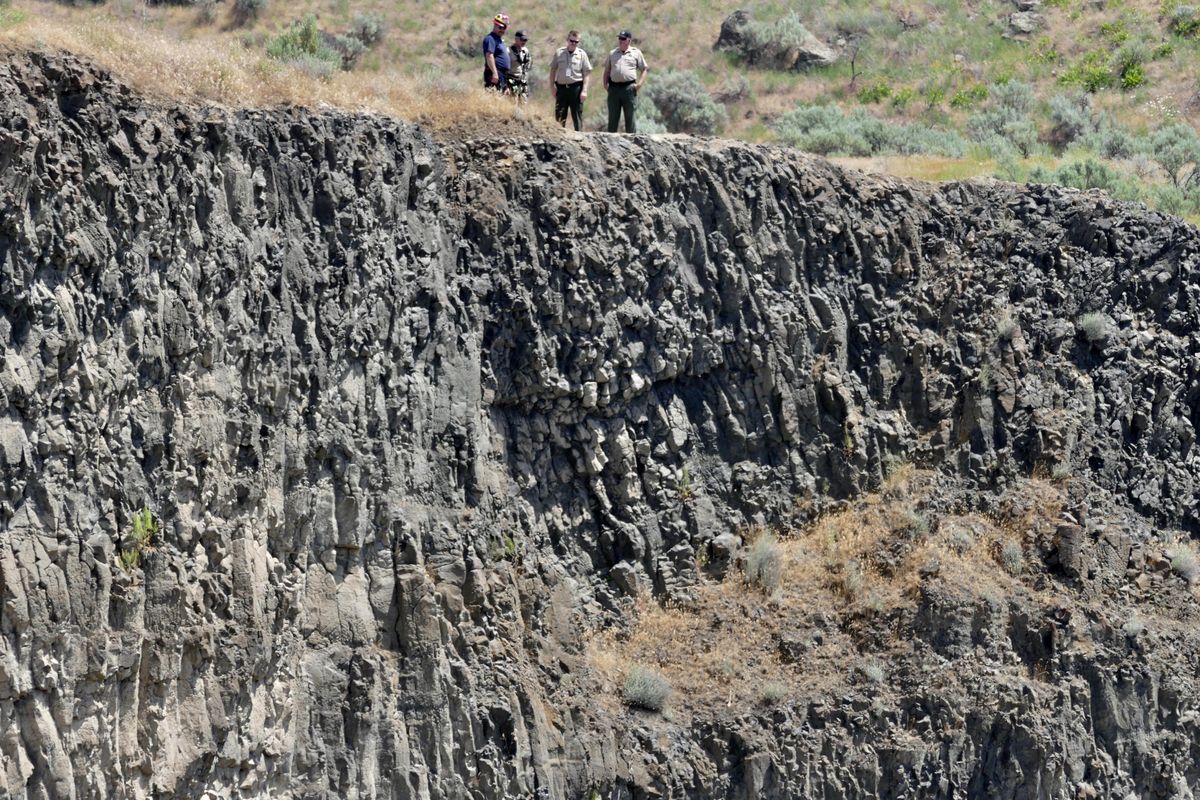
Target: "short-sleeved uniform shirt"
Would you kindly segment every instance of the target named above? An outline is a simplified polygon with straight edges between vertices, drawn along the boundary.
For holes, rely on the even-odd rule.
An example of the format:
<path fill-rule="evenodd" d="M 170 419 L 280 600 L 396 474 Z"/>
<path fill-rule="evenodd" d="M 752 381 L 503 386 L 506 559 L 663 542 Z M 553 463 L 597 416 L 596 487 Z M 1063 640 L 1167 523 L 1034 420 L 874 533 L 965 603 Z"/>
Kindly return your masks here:
<path fill-rule="evenodd" d="M 502 38 L 493 31 L 484 38 L 482 46 L 484 56 L 491 52 L 494 56 L 497 71 L 507 72 L 510 66 L 509 47 L 503 42 Z"/>
<path fill-rule="evenodd" d="M 509 75 L 510 82 L 519 83 L 524 83 L 528 82 L 532 61 L 532 57 L 528 46 L 520 48 L 510 48 L 511 64 Z"/>
<path fill-rule="evenodd" d="M 575 52 L 571 53 L 565 46 L 558 49 L 552 62 L 555 76 L 556 83 L 563 84 L 572 84 L 582 82 L 584 76 L 592 71 L 592 66 L 586 52 L 580 47 L 576 47 Z"/>
<path fill-rule="evenodd" d="M 623 83 L 629 83 L 637 80 L 639 72 L 647 70 L 647 66 L 643 55 L 639 48 L 631 46 L 623 53 L 619 47 L 613 49 L 608 56 L 607 61 L 610 82 Z"/>

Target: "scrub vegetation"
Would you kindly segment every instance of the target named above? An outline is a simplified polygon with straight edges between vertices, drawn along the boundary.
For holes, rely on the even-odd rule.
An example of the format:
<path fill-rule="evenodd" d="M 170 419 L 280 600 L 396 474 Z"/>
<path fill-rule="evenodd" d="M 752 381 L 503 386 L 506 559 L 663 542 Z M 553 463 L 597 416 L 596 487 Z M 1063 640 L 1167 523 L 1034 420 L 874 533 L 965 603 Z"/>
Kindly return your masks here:
<path fill-rule="evenodd" d="M 1002 1 L 877 4 L 862 0 L 786 3 L 769 0 L 702 2 L 665 1 L 636 12 L 608 4 L 510 2 L 503 5 L 516 27 L 528 31 L 536 65 L 530 105 L 520 109 L 479 89 L 479 43 L 499 5 L 471 0 L 431 14 L 423 3 L 374 0 L 243 0 L 152 4 L 136 0 L 110 0 L 82 5 L 14 0 L 0 3 L 0 44 L 66 48 L 95 60 L 151 95 L 237 106 L 299 104 L 376 111 L 440 126 L 552 125 L 551 100 L 545 81 L 548 61 L 569 27 L 577 27 L 597 65 L 622 28 L 632 28 L 653 69 L 640 101 L 644 132 L 680 132 L 779 142 L 870 169 L 929 179 L 954 179 L 980 175 L 1101 190 L 1187 217 L 1200 219 L 1200 140 L 1190 120 L 1200 102 L 1200 15 L 1195 6 L 1170 0 L 1055 0 L 1024 16 Z M 607 113 L 597 71 L 584 117 L 588 129 L 602 129 Z M 723 23 L 739 8 L 747 14 L 736 43 L 716 48 Z M 828 66 L 813 66 L 796 52 L 815 39 L 836 57 Z"/>

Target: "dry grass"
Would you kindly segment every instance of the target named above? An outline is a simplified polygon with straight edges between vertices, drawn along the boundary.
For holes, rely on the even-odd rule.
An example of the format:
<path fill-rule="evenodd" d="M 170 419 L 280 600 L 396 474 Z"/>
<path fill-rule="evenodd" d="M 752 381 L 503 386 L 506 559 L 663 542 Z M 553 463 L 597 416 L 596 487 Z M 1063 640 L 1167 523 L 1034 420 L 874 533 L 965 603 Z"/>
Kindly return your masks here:
<path fill-rule="evenodd" d="M 732 575 L 722 582 L 701 584 L 688 607 L 662 607 L 644 597 L 635 610 L 636 622 L 628 632 L 602 631 L 591 640 L 589 659 L 600 679 L 597 699 L 610 704 L 617 695 L 624 670 L 636 663 L 651 665 L 672 679 L 678 705 L 693 711 L 752 706 L 833 689 L 844 684 L 851 672 L 889 659 L 888 653 L 864 649 L 864 629 L 909 615 L 918 600 L 922 569 L 937 562 L 940 578 L 968 596 L 1004 596 L 1019 583 L 1019 576 L 1008 575 L 997 563 L 1005 548 L 1020 547 L 1027 518 L 995 520 L 976 515 L 943 518 L 932 532 L 915 506 L 933 491 L 930 475 L 902 465 L 893 474 L 886 494 L 867 497 L 848 510 L 826 516 L 778 541 L 783 566 L 779 585 L 769 597 L 748 590 L 743 575 Z M 801 665 L 781 661 L 780 639 L 812 630 L 821 618 L 838 620 L 837 630 L 823 630 L 819 641 L 808 644 Z M 1057 513 L 1055 500 L 1044 495 L 1044 486 L 1038 484 L 1032 491 L 1031 514 Z M 889 646 L 899 654 L 911 645 L 899 634 Z"/>
<path fill-rule="evenodd" d="M 155 10 L 153 18 L 81 9 L 39 6 L 35 9 L 19 9 L 24 17 L 0 31 L 0 47 L 7 50 L 44 49 L 68 51 L 91 60 L 154 101 L 220 105 L 230 108 L 293 106 L 340 109 L 419 121 L 435 127 L 450 127 L 469 121 L 476 124 L 528 124 L 530 115 L 515 107 L 511 101 L 450 78 L 418 82 L 396 72 L 340 72 L 324 80 L 267 57 L 261 48 L 253 49 L 219 30 L 196 31 L 183 39 L 169 21 L 182 10 Z"/>

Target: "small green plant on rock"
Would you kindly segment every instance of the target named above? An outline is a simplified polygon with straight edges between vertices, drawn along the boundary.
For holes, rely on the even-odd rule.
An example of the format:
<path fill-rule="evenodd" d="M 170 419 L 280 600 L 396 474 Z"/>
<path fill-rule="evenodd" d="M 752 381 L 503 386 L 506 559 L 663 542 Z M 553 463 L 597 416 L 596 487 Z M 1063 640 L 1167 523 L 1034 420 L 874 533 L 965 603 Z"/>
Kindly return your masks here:
<path fill-rule="evenodd" d="M 1200 561 L 1192 550 L 1184 545 L 1180 545 L 1170 554 L 1172 570 L 1182 578 L 1190 585 L 1196 582 L 1197 577 L 1200 577 Z"/>
<path fill-rule="evenodd" d="M 862 675 L 870 684 L 880 685 L 885 682 L 887 675 L 885 668 L 877 662 L 870 662 L 862 667 Z"/>
<path fill-rule="evenodd" d="M 154 549 L 154 538 L 158 531 L 158 522 L 149 506 L 142 506 L 142 510 L 133 512 L 133 520 L 128 538 L 129 546 L 123 549 L 116 556 L 116 563 L 126 572 L 132 572 L 141 566 L 144 555 Z"/>
<path fill-rule="evenodd" d="M 680 477 L 677 484 L 677 492 L 680 502 L 686 503 L 692 500 L 695 496 L 695 492 L 690 474 L 689 468 L 685 463 L 681 470 Z"/>
<path fill-rule="evenodd" d="M 931 524 L 928 514 L 922 512 L 910 511 L 904 517 L 902 528 L 902 532 L 914 539 L 922 539 L 928 536 L 931 530 Z"/>
<path fill-rule="evenodd" d="M 118 554 L 118 564 L 126 573 L 130 573 L 140 567 L 144 555 L 154 549 L 152 543 L 155 536 L 160 531 L 160 526 L 152 511 L 146 505 L 141 510 L 135 511 L 133 515 L 129 541 L 131 546 L 121 550 Z"/>
<path fill-rule="evenodd" d="M 118 555 L 118 563 L 122 570 L 127 573 L 131 573 L 140 566 L 140 552 L 136 549 L 127 549 L 121 551 Z"/>
<path fill-rule="evenodd" d="M 787 696 L 787 688 L 783 684 L 776 682 L 768 682 L 763 686 L 762 695 L 762 699 L 765 704 L 774 705 L 782 701 Z"/>
<path fill-rule="evenodd" d="M 144 505 L 141 510 L 134 513 L 132 524 L 132 539 L 134 546 L 139 553 L 152 549 L 151 544 L 153 537 L 159 532 L 159 525 L 149 507 Z"/>
<path fill-rule="evenodd" d="M 866 580 L 861 564 L 856 559 L 846 562 L 842 567 L 840 586 L 841 592 L 849 602 L 856 602 L 864 595 Z"/>
<path fill-rule="evenodd" d="M 960 556 L 966 554 L 974 545 L 974 538 L 970 530 L 964 527 L 956 526 L 950 536 L 948 543 L 951 550 Z"/>
<path fill-rule="evenodd" d="M 1092 344 L 1107 339 L 1110 334 L 1110 319 L 1101 312 L 1089 312 L 1080 317 L 1077 324 L 1086 339 Z"/>
<path fill-rule="evenodd" d="M 1002 567 L 1012 576 L 1019 576 L 1024 570 L 1024 559 L 1022 548 L 1016 542 L 1008 541 L 1003 544 L 1000 549 L 1000 562 Z"/>
<path fill-rule="evenodd" d="M 1012 309 L 1005 309 L 998 315 L 996 326 L 996 332 L 1000 341 L 1009 342 L 1015 338 L 1020 330 L 1020 325 Z"/>
<path fill-rule="evenodd" d="M 745 572 L 747 580 L 767 592 L 773 592 L 779 585 L 782 573 L 782 559 L 778 543 L 774 535 L 765 531 L 754 542 L 747 557 Z"/>
<path fill-rule="evenodd" d="M 671 692 L 670 682 L 657 671 L 643 665 L 635 664 L 627 671 L 623 689 L 623 696 L 627 705 L 652 711 L 661 711 Z"/>

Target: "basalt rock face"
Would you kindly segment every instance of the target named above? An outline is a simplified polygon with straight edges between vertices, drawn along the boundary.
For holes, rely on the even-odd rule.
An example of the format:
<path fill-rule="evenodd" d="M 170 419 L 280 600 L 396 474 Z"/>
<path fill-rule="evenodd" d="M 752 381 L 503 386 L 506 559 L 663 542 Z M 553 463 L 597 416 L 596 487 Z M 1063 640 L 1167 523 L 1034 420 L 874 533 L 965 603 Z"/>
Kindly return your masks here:
<path fill-rule="evenodd" d="M 855 175 L 791 151 L 679 138 L 436 141 L 416 126 L 350 114 L 157 108 L 70 57 L 17 53 L 0 65 L 0 792 L 15 797 L 733 797 L 1187 797 L 1200 786 L 1195 598 L 1160 565 L 1162 531 L 1200 532 L 1195 426 L 1200 422 L 1200 237 L 1183 223 L 1096 195 L 1004 185 L 929 186 Z M 1068 519 L 1048 534 L 1042 556 L 1079 602 L 1063 609 L 1028 593 L 978 606 L 930 573 L 906 626 L 924 655 L 895 669 L 902 700 L 881 708 L 862 687 L 762 714 L 727 708 L 685 718 L 612 710 L 596 700 L 582 645 L 587 630 L 618 623 L 635 594 L 686 604 L 712 554 L 736 548 L 743 525 L 796 521 L 876 487 L 890 458 L 939 469 L 963 503 L 988 510 L 1030 472 L 1070 469 L 1079 477 Z M 1139 601 L 1170 609 L 1176 624 L 1142 634 L 1122 626 Z M 146 548 L 131 541 L 131 513 L 145 504 L 162 524 Z"/>

